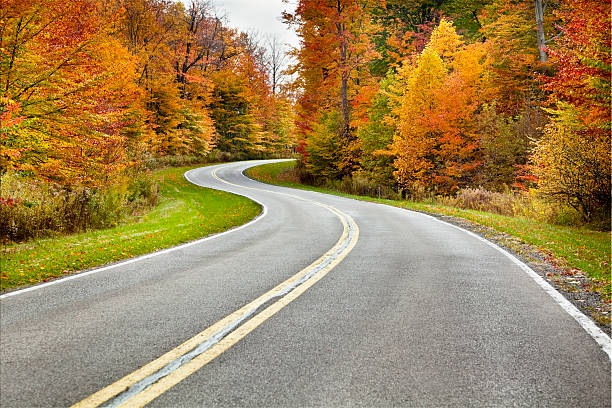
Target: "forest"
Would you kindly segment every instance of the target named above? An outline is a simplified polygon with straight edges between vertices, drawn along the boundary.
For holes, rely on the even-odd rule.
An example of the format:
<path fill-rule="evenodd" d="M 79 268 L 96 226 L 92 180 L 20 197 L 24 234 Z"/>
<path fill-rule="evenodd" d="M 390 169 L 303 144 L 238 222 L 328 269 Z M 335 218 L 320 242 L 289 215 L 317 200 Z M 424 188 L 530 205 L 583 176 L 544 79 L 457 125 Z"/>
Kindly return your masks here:
<path fill-rule="evenodd" d="M 108 225 L 122 218 L 118 207 L 133 211 L 154 205 L 158 191 L 146 173 L 157 166 L 245 159 L 297 156 L 297 176 L 304 183 L 344 187 L 352 192 L 424 200 L 530 217 L 548 222 L 610 229 L 610 2 L 601 0 L 312 0 L 286 1 L 289 10 L 281 18 L 300 37 L 300 47 L 288 49 L 276 39 L 242 32 L 232 27 L 209 1 L 121 0 L 2 0 L 0 15 L 0 160 L 2 182 L 0 229 L 3 237 L 21 241 L 47 230 L 67 232 Z"/>
<path fill-rule="evenodd" d="M 275 38 L 248 34 L 230 27 L 209 1 L 197 0 L 187 3 L 159 0 L 2 0 L 0 11 L 0 111 L 2 190 L 0 230 L 3 236 L 21 240 L 45 231 L 70 232 L 111 225 L 121 219 L 124 211 L 140 210 L 156 202 L 157 188 L 146 174 L 149 169 L 161 166 L 290 155 L 292 150 L 293 106 L 284 84 L 285 47 Z"/>
<path fill-rule="evenodd" d="M 501 206 L 508 215 L 526 215 L 552 222 L 584 223 L 609 229 L 610 213 L 610 2 L 594 0 L 512 0 L 388 0 L 384 2 L 362 0 L 302 0 L 293 14 L 284 14 L 285 21 L 296 28 L 303 44 L 294 53 L 293 73 L 297 74 L 296 131 L 300 156 L 299 177 L 317 184 L 324 180 L 356 192 L 388 191 L 415 200 L 435 200 L 494 211 Z"/>

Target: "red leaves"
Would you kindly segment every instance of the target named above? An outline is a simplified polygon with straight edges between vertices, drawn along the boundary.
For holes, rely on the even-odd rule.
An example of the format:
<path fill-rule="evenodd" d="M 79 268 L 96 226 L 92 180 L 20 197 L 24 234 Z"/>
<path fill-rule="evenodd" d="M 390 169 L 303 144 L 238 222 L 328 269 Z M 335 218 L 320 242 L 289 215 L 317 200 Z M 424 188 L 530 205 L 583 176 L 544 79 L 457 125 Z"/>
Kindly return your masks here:
<path fill-rule="evenodd" d="M 550 49 L 551 60 L 557 69 L 554 76 L 542 78 L 545 89 L 551 92 L 551 100 L 554 104 L 559 101 L 570 103 L 581 110 L 581 118 L 587 125 L 592 124 L 598 126 L 609 123 L 610 91 L 611 44 L 609 23 L 610 17 L 610 3 L 596 0 L 569 1 L 564 8 L 557 13 L 559 18 L 565 22 L 561 29 L 563 34 Z"/>
<path fill-rule="evenodd" d="M 6 197 L 7 198 L 0 197 L 0 206 L 14 207 L 22 203 L 23 203 L 23 199 L 18 198 Z"/>

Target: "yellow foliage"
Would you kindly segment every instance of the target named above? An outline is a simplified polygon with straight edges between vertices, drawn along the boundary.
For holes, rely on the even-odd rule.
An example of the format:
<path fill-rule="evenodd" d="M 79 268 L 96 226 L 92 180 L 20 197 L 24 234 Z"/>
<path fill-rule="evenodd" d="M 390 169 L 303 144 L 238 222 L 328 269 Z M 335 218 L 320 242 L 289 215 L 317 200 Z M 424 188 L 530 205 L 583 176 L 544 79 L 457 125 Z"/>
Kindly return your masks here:
<path fill-rule="evenodd" d="M 409 189 L 425 187 L 446 193 L 451 192 L 465 183 L 471 171 L 479 165 L 478 150 L 478 136 L 476 130 L 475 113 L 479 105 L 486 101 L 486 82 L 487 62 L 485 50 L 481 44 L 463 45 L 450 22 L 444 20 L 434 31 L 430 42 L 414 63 L 406 63 L 400 71 L 398 78 L 401 84 L 395 87 L 401 92 L 394 111 L 396 130 L 391 148 L 395 156 L 395 177 L 400 184 Z"/>
<path fill-rule="evenodd" d="M 582 213 L 586 221 L 591 221 L 602 209 L 609 214 L 610 202 L 610 191 L 609 187 L 611 171 L 610 162 L 610 131 L 603 129 L 589 129 L 579 120 L 577 109 L 568 104 L 560 104 L 560 109 L 550 112 L 554 114 L 553 121 L 544 128 L 544 135 L 536 144 L 531 157 L 534 173 L 538 178 L 538 191 L 542 194 L 557 199 L 570 205 Z"/>
<path fill-rule="evenodd" d="M 464 44 L 460 37 L 456 32 L 452 23 L 446 19 L 442 19 L 438 27 L 433 31 L 427 47 L 432 50 L 444 59 L 453 58 L 459 49 Z"/>

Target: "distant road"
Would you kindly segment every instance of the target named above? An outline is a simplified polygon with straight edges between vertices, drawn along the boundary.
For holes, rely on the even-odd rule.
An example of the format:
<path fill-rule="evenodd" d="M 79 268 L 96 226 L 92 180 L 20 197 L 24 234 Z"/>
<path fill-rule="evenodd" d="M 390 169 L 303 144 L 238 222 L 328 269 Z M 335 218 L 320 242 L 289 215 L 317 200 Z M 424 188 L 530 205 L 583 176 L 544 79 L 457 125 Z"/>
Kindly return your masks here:
<path fill-rule="evenodd" d="M 241 228 L 171 250 L 26 291 L 9 293 L 0 298 L 0 407 L 105 406 L 202 407 L 402 406 L 435 407 L 610 407 L 610 358 L 590 333 L 522 268 L 498 249 L 474 235 L 426 215 L 377 204 L 262 184 L 244 177 L 242 170 L 265 161 L 224 164 L 190 171 L 186 177 L 196 184 L 245 195 L 263 205 L 263 215 Z M 599 335 L 599 342 L 605 345 L 609 338 Z"/>

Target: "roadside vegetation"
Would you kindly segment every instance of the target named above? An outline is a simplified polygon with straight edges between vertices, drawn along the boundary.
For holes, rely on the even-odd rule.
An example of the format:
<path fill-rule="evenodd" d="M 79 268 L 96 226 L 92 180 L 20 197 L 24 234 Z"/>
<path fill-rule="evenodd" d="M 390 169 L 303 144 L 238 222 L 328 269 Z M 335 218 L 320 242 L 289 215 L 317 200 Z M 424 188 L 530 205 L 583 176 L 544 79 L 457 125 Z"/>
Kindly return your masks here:
<path fill-rule="evenodd" d="M 570 273 L 574 270 L 583 271 L 593 282 L 593 286 L 585 289 L 601 293 L 604 299 L 609 302 L 611 298 L 610 253 L 610 233 L 592 230 L 581 226 L 560 225 L 538 220 L 538 212 L 530 212 L 529 208 L 538 208 L 536 204 L 526 204 L 521 216 L 499 214 L 507 208 L 508 197 L 497 197 L 493 200 L 486 194 L 470 196 L 471 200 L 462 200 L 455 197 L 430 197 L 422 202 L 403 200 L 398 197 L 384 199 L 383 193 L 392 194 L 392 192 L 377 188 L 371 185 L 358 183 L 354 179 L 314 186 L 300 183 L 296 170 L 296 162 L 282 162 L 254 167 L 246 171 L 247 176 L 267 183 L 337 195 L 362 200 L 386 204 L 407 209 L 462 218 L 517 238 L 522 242 L 536 247 L 549 257 L 551 261 L 566 273 Z"/>
<path fill-rule="evenodd" d="M 57 232 L 44 238 L 31 239 L 21 243 L 5 243 L 0 250 L 0 289 L 5 290 L 14 287 L 42 282 L 75 272 L 148 253 L 190 241 L 243 224 L 261 213 L 259 205 L 246 198 L 232 194 L 200 187 L 192 184 L 183 177 L 184 172 L 193 167 L 183 167 L 158 170 L 150 174 L 151 180 L 140 180 L 144 192 L 154 191 L 156 204 L 148 211 L 136 211 L 126 216 L 121 222 L 111 228 L 92 230 L 88 228 L 84 231 L 69 235 L 63 235 Z M 130 199 L 129 187 L 127 197 L 115 197 L 112 202 L 105 204 L 108 212 L 118 211 L 114 206 L 122 199 Z M 119 222 L 114 214 L 104 222 Z M 20 208 L 26 215 L 29 208 L 19 203 Z M 91 200 L 88 205 L 98 205 L 100 200 Z M 65 196 L 56 199 L 63 203 Z"/>

